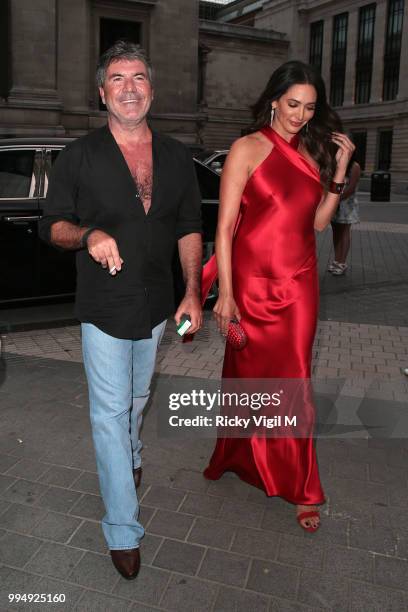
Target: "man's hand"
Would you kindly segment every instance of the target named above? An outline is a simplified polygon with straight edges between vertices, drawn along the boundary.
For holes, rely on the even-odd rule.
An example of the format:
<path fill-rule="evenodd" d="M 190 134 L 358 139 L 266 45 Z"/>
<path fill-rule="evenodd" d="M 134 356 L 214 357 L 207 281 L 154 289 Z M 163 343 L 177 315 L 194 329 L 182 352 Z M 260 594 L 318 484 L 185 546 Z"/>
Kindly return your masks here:
<path fill-rule="evenodd" d="M 111 275 L 113 276 L 120 271 L 123 263 L 123 261 L 120 256 L 116 241 L 108 234 L 101 230 L 96 229 L 92 231 L 87 239 L 87 247 L 89 253 L 95 261 L 101 264 L 103 268 L 108 268 Z"/>
<path fill-rule="evenodd" d="M 178 240 L 178 246 L 181 265 L 185 282 L 186 290 L 185 295 L 177 310 L 174 318 L 178 326 L 183 314 L 188 314 L 192 324 L 187 333 L 188 334 L 193 334 L 202 326 L 202 311 L 200 299 L 200 292 L 202 261 L 202 238 L 200 233 L 192 233 L 184 236 Z"/>
<path fill-rule="evenodd" d="M 196 332 L 202 325 L 202 310 L 200 301 L 198 296 L 186 295 L 183 299 L 178 308 L 175 314 L 174 319 L 177 325 L 179 325 L 183 314 L 188 315 L 190 319 L 192 324 L 186 334 L 192 334 Z"/>

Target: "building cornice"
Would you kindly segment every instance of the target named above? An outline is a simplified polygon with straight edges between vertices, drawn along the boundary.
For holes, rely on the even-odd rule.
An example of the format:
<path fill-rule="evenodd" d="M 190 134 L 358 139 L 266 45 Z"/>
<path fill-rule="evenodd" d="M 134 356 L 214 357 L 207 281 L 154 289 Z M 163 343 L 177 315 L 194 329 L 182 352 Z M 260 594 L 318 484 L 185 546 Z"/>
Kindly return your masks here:
<path fill-rule="evenodd" d="M 259 42 L 280 42 L 290 44 L 285 33 L 234 24 L 228 24 L 214 21 L 204 20 L 200 20 L 199 25 L 199 33 L 214 34 L 226 37 L 251 40 Z"/>
<path fill-rule="evenodd" d="M 133 11 L 139 9 L 146 12 L 153 8 L 157 6 L 159 0 L 126 0 L 120 3 L 120 9 L 126 11 Z M 105 8 L 118 9 L 118 4 L 116 0 L 97 0 L 97 8 Z"/>
<path fill-rule="evenodd" d="M 292 0 L 271 0 L 264 3 L 263 8 L 263 12 L 275 12 L 290 7 L 294 8 L 299 13 L 306 13 L 318 10 L 324 10 L 331 7 L 335 8 L 337 13 L 356 8 L 356 2 L 352 0 L 344 0 L 340 3 L 339 0 L 298 0 L 300 1 Z"/>
<path fill-rule="evenodd" d="M 157 4 L 158 0 L 126 0 L 126 3 L 130 5 L 148 5 L 153 6 Z"/>
<path fill-rule="evenodd" d="M 392 100 L 394 101 L 378 102 L 373 102 L 368 104 L 356 105 L 345 105 L 342 107 L 336 107 L 335 109 L 344 121 L 357 122 L 361 121 L 378 123 L 382 121 L 386 122 L 388 121 L 392 122 L 397 118 L 406 118 L 408 115 L 408 100 Z"/>
<path fill-rule="evenodd" d="M 217 14 L 217 20 L 222 21 L 229 21 L 248 14 L 254 12 L 258 12 L 262 10 L 265 0 L 242 0 L 239 2 L 233 3 L 220 10 Z"/>

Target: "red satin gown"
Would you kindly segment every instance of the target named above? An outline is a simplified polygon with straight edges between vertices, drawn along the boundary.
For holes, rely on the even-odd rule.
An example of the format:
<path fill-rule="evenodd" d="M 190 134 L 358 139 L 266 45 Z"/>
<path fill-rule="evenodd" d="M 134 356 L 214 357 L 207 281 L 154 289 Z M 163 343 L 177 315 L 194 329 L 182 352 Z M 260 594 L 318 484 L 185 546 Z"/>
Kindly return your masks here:
<path fill-rule="evenodd" d="M 322 195 L 319 173 L 297 150 L 299 139 L 296 135 L 289 143 L 269 126 L 261 131 L 273 144 L 272 151 L 250 176 L 242 196 L 241 217 L 234 239 L 232 254 L 232 274 L 234 297 L 242 317 L 241 321 L 249 339 L 245 349 L 236 350 L 226 345 L 222 375 L 224 379 L 243 378 L 291 378 L 310 379 L 312 348 L 317 322 L 319 293 L 314 225 L 315 212 Z M 274 438 L 251 436 L 243 438 L 219 438 L 209 464 L 204 473 L 206 478 L 216 480 L 226 471 L 233 471 L 243 480 L 264 490 L 268 496 L 279 496 L 294 504 L 319 504 L 325 502 L 319 476 L 313 437 Z M 207 270 L 203 276 L 203 287 L 210 272 Z"/>

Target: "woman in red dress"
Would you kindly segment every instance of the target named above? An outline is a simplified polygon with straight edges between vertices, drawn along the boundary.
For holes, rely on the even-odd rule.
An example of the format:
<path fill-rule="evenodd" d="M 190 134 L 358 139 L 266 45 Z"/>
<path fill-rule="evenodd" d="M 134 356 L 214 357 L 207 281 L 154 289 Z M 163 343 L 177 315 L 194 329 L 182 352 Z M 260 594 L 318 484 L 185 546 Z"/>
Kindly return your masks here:
<path fill-rule="evenodd" d="M 254 122 L 247 134 L 233 144 L 222 173 L 219 214 L 216 241 L 216 255 L 220 294 L 213 311 L 220 331 L 225 336 L 230 321 L 238 318 L 248 337 L 247 345 L 239 351 L 226 344 L 222 379 L 310 379 L 312 349 L 318 314 L 318 281 L 316 261 L 315 230 L 321 231 L 328 225 L 338 205 L 348 163 L 355 147 L 348 137 L 339 131 L 341 124 L 337 114 L 327 105 L 324 82 L 312 66 L 291 60 L 278 68 L 272 75 L 263 93 L 253 108 Z M 320 521 L 317 505 L 325 501 L 320 482 L 313 437 L 267 437 L 251 435 L 245 438 L 219 437 L 209 464 L 203 475 L 209 479 L 219 479 L 225 471 L 232 471 L 245 481 L 263 489 L 268 496 L 279 496 L 296 505 L 299 524 L 308 531 L 316 531 Z"/>

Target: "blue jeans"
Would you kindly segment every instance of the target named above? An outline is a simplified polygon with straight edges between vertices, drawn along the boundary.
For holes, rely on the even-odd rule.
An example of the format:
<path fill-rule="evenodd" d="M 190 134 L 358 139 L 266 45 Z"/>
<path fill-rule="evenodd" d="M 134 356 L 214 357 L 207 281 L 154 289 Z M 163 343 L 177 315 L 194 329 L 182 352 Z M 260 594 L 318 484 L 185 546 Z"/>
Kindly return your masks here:
<path fill-rule="evenodd" d="M 111 337 L 92 324 L 82 323 L 82 344 L 84 363 L 88 383 L 91 425 L 101 492 L 106 512 L 102 522 L 103 531 L 110 550 L 137 548 L 144 533 L 142 525 L 138 522 L 139 506 L 134 483 L 132 470 L 140 467 L 142 443 L 139 438 L 143 410 L 149 397 L 151 380 L 154 370 L 157 349 L 165 329 L 166 320 L 152 329 L 152 338 L 133 341 Z"/>

